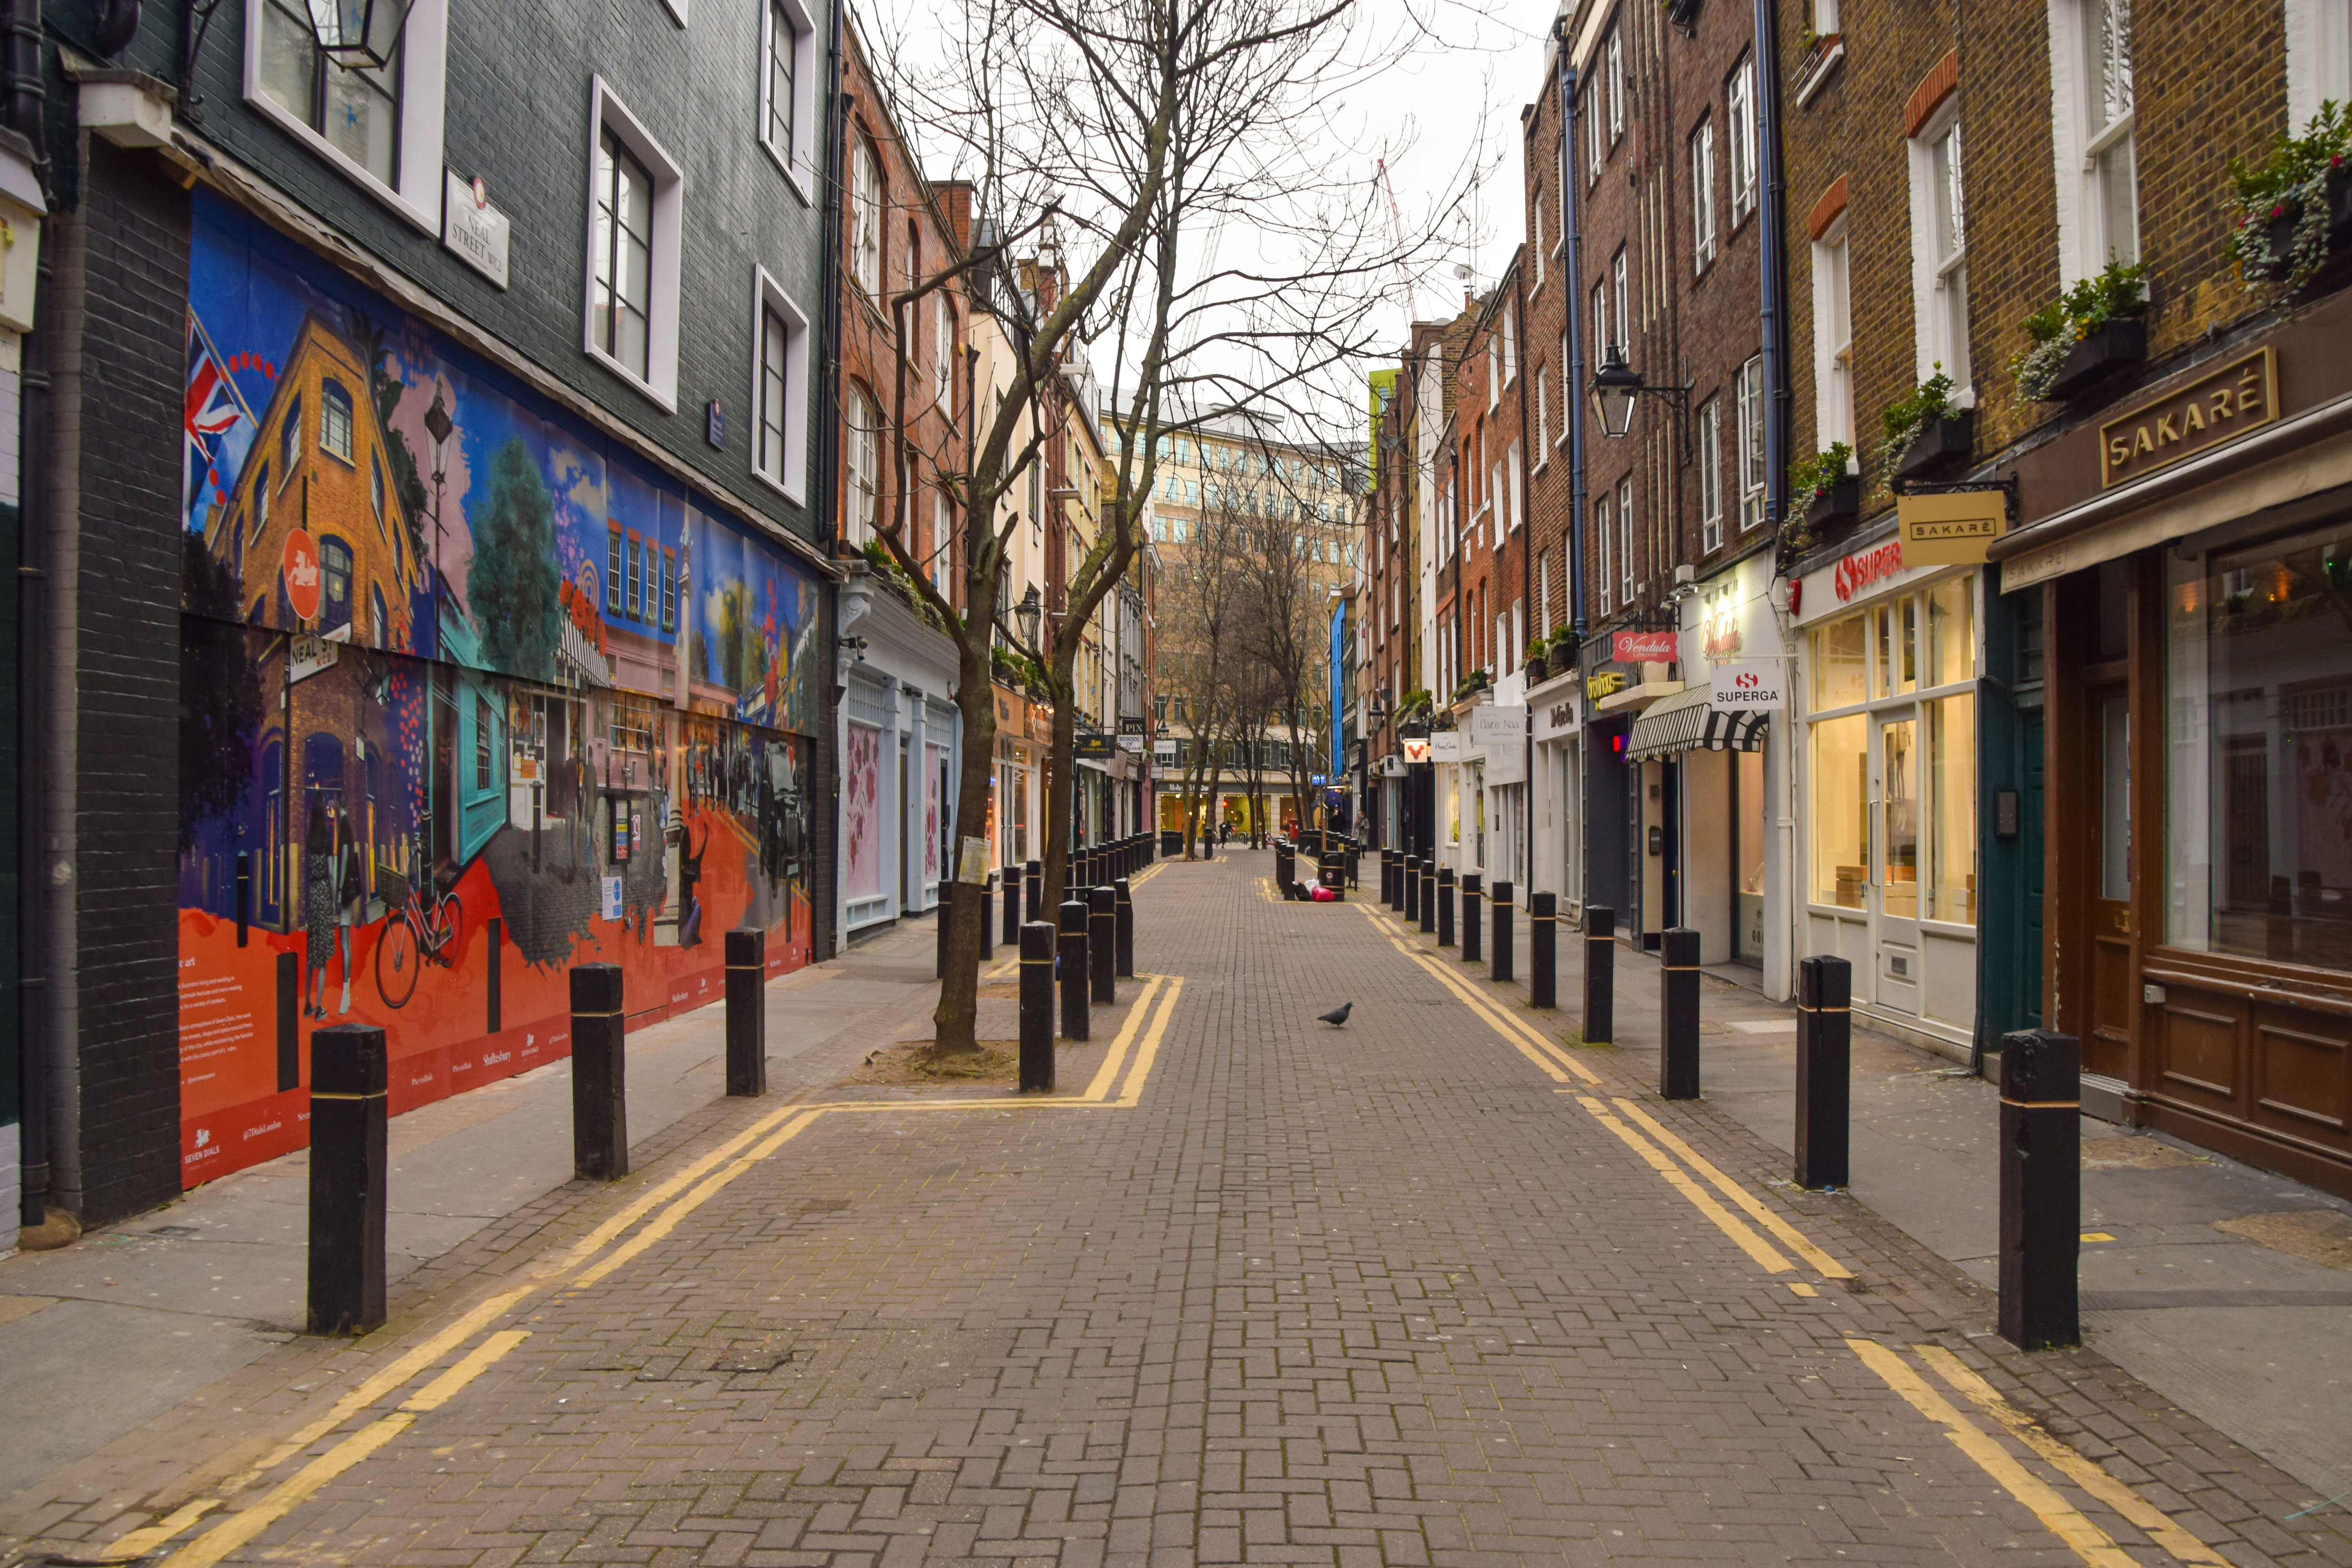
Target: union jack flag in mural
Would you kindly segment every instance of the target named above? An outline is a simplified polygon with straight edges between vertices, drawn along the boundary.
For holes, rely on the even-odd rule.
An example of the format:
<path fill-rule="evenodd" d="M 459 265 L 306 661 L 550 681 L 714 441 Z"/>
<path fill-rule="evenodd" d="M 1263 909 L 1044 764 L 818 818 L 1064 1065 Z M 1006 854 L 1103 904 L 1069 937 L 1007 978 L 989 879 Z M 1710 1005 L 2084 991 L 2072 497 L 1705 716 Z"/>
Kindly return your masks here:
<path fill-rule="evenodd" d="M 187 347 L 188 363 L 184 405 L 184 459 L 186 477 L 184 509 L 192 515 L 205 488 L 224 488 L 215 466 L 224 435 L 251 415 L 194 311 L 188 316 Z"/>

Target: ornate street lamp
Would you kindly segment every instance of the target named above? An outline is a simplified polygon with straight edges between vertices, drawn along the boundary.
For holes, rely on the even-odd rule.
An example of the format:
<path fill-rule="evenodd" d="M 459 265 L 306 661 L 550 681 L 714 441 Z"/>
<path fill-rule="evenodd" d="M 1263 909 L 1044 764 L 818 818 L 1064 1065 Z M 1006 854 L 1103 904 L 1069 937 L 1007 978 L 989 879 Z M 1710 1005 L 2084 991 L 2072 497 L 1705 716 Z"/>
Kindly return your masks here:
<path fill-rule="evenodd" d="M 320 47 L 329 59 L 347 68 L 383 68 L 392 62 L 414 0 L 307 0 L 311 30 Z"/>
<path fill-rule="evenodd" d="M 1033 653 L 1039 647 L 1039 636 L 1043 607 L 1036 586 L 1033 582 L 1013 612 L 1024 639 Z"/>
<path fill-rule="evenodd" d="M 1637 398 L 1643 395 L 1664 397 L 1674 404 L 1677 411 L 1687 415 L 1689 386 L 1652 386 L 1627 363 L 1620 345 L 1610 343 L 1605 350 L 1602 364 L 1590 384 L 1590 395 L 1606 437 L 1622 439 L 1629 432 Z"/>

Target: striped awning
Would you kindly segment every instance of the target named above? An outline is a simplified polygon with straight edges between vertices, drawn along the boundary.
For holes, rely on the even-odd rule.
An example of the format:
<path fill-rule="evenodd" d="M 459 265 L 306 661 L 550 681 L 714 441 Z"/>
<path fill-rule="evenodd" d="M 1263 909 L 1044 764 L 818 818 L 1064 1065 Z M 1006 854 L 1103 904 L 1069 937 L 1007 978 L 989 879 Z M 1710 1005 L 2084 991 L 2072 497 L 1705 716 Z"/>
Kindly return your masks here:
<path fill-rule="evenodd" d="M 1654 704 L 1635 721 L 1629 738 L 1627 757 L 1633 762 L 1675 755 L 1692 750 L 1754 751 L 1761 748 L 1768 715 L 1748 710 L 1717 710 L 1710 706 L 1711 689 L 1696 685 Z"/>

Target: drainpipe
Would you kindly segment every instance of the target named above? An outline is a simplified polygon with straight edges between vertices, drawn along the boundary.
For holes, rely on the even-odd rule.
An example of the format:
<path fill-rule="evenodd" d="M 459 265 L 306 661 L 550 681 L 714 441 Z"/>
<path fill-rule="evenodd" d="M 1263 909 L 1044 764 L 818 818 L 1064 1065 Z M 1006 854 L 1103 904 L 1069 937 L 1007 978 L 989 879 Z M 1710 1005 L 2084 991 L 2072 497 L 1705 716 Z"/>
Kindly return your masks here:
<path fill-rule="evenodd" d="M 833 0 L 829 8 L 826 79 L 834 96 L 827 116 L 823 218 L 820 304 L 825 357 L 818 381 L 817 476 L 811 489 L 818 545 L 829 559 L 834 553 L 839 529 L 838 481 L 841 359 L 840 350 L 843 152 L 849 96 L 843 89 L 843 31 L 846 24 L 845 0 Z M 813 956 L 822 961 L 837 952 L 844 907 L 838 864 L 838 811 L 842 735 L 836 700 L 824 721 L 835 750 L 828 811 L 820 810 L 834 822 L 829 931 L 821 942 L 814 929 L 815 888 L 811 889 Z M 835 691 L 840 656 L 839 597 L 836 591 L 835 635 L 822 653 L 827 672 L 824 689 Z"/>
<path fill-rule="evenodd" d="M 35 739 L 44 734 L 48 661 L 24 657 L 26 651 L 42 647 L 48 583 L 45 457 L 48 426 L 50 331 L 36 330 L 24 342 L 21 377 L 17 663 L 19 791 L 17 922 L 18 974 L 20 1226 L 30 1231 L 46 1226 L 51 1191 L 49 1133 L 52 1115 L 51 952 L 39 933 L 47 933 L 48 879 L 41 873 L 47 795 L 46 763 L 31 764 Z M 54 282 L 44 276 L 40 289 L 44 328 L 54 314 Z M 46 275 L 54 241 L 54 220 L 43 223 L 41 271 Z"/>
<path fill-rule="evenodd" d="M 1533 629 L 1534 582 L 1532 569 L 1533 522 L 1526 509 L 1531 506 L 1529 430 L 1522 362 L 1518 402 L 1521 457 L 1520 494 L 1523 511 L 1519 520 L 1522 574 L 1522 623 L 1519 628 L 1523 692 L 1525 688 L 1524 652 L 1527 632 Z M 1522 820 L 1514 847 L 1526 858 L 1526 874 L 1513 868 L 1520 890 L 1528 895 L 1531 906 L 1534 858 L 1531 841 L 1534 829 L 1532 705 L 1522 702 L 1529 710 L 1523 721 Z M 1514 270 L 1514 331 L 1523 339 L 1528 319 L 1524 267 Z M 1523 363 L 1523 342 L 1512 346 Z"/>
<path fill-rule="evenodd" d="M 1571 625 L 1579 644 L 1580 674 L 1583 641 L 1589 634 L 1583 531 L 1588 502 L 1584 426 L 1581 414 L 1585 379 L 1585 347 L 1583 343 L 1580 210 L 1580 174 L 1576 165 L 1575 69 L 1570 56 L 1569 18 L 1565 15 L 1555 19 L 1554 36 L 1557 58 L 1561 133 L 1563 266 L 1569 295 L 1564 314 L 1568 329 L 1570 373 L 1563 393 L 1563 416 L 1568 435 L 1571 494 L 1568 526 L 1569 555 L 1568 569 Z M 1580 847 L 1578 868 L 1589 880 L 1590 837 Z M 1580 910 L 1587 902 L 1585 886 L 1565 889 Z M 1590 726 L 1580 744 L 1580 764 L 1589 768 Z M 1582 835 L 1590 816 L 1589 807 L 1580 810 L 1572 830 Z M 1587 790 L 1577 791 L 1580 806 L 1586 806 Z"/>
<path fill-rule="evenodd" d="M 1786 291 L 1785 177 L 1780 153 L 1780 77 L 1778 66 L 1777 0 L 1753 0 L 1759 140 L 1763 179 L 1759 214 L 1760 349 L 1761 369 L 1769 403 L 1765 429 L 1767 526 L 1776 544 L 1788 508 L 1788 450 L 1792 394 L 1788 382 Z M 1778 778 L 1781 804 L 1776 825 L 1780 885 L 1793 912 L 1793 810 L 1795 738 L 1792 731 L 1782 735 Z M 1767 923 L 1766 991 L 1778 1001 L 1793 992 L 1790 952 L 1795 938 L 1792 919 Z M 1770 866 L 1767 866 L 1768 886 L 1775 884 Z M 1783 648 L 1790 647 L 1784 628 Z"/>

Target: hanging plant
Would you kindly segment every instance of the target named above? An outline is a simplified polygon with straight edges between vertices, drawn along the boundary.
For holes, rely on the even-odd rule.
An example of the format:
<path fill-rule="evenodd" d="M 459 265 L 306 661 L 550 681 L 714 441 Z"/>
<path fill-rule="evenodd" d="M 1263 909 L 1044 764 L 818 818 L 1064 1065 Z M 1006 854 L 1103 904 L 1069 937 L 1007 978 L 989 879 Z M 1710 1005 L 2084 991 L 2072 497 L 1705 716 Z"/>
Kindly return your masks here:
<path fill-rule="evenodd" d="M 2115 321 L 2142 319 L 2147 310 L 2147 263 L 2112 260 L 2097 274 L 2077 280 L 2059 297 L 2029 315 L 2022 324 L 2032 345 L 2012 357 L 2009 366 L 2016 381 L 2012 402 L 2019 407 L 2051 400 L 2075 348 Z"/>
<path fill-rule="evenodd" d="M 2264 282 L 2279 282 L 2289 294 L 2299 290 L 2326 260 L 2336 224 L 2332 214 L 2346 199 L 2347 153 L 2352 153 L 2352 119 L 2333 100 L 2324 103 L 2299 138 L 2282 133 L 2259 164 L 2232 158 L 2227 166 L 2232 193 L 2224 206 L 2231 221 L 2227 253 L 2239 263 L 2242 277 L 2250 290 Z"/>

